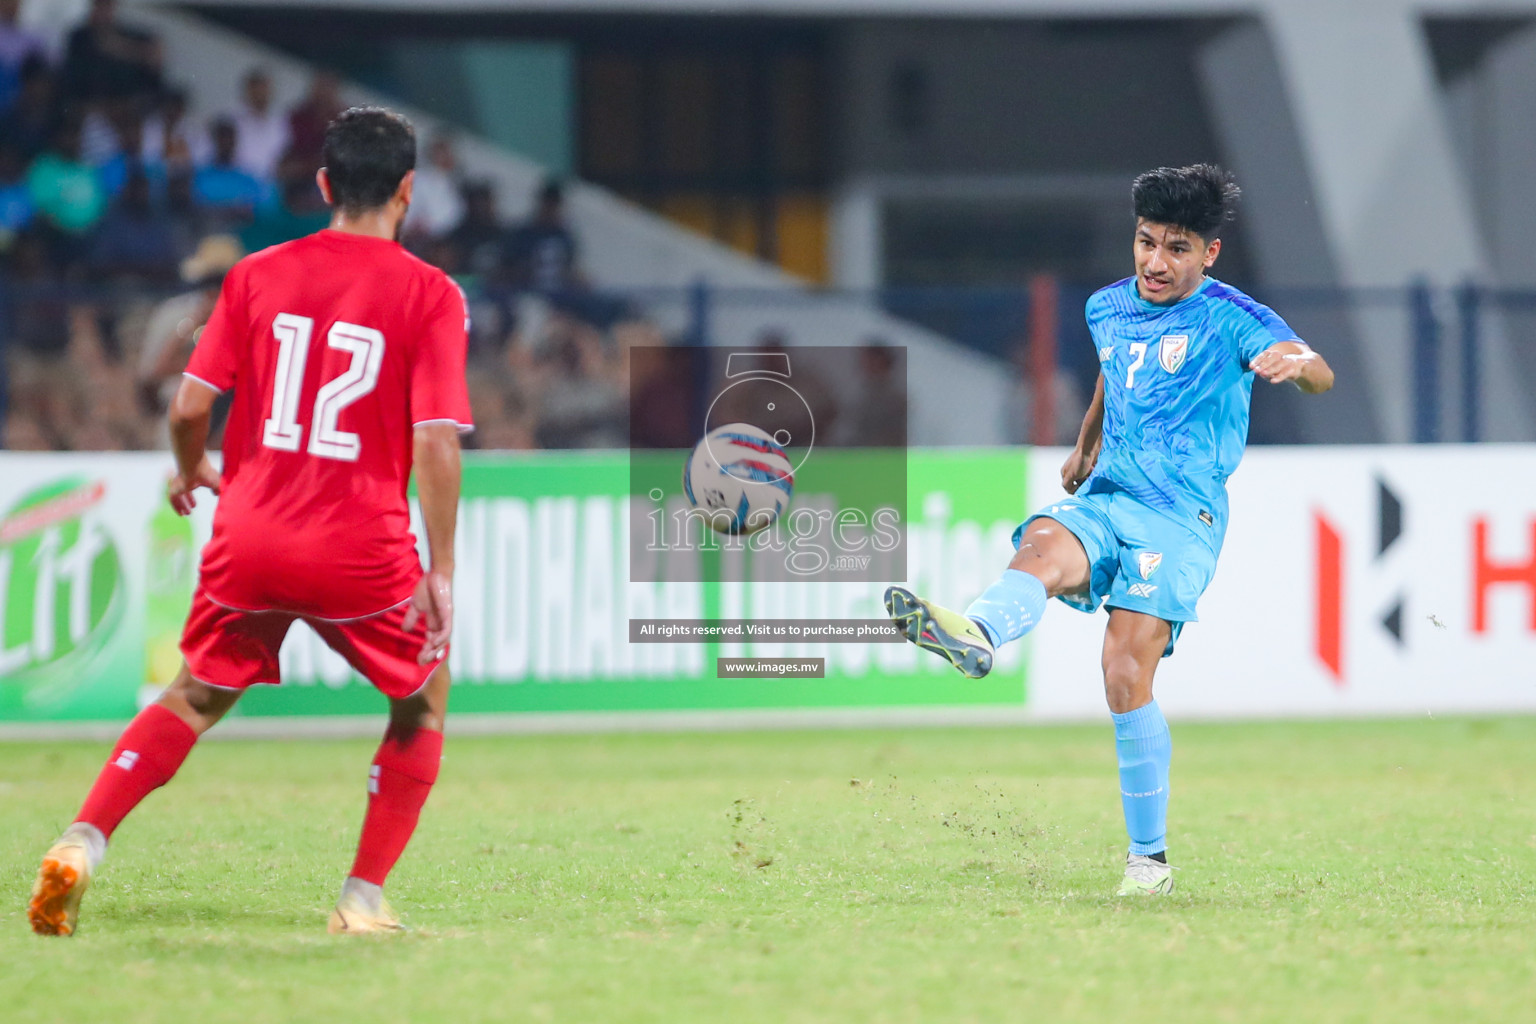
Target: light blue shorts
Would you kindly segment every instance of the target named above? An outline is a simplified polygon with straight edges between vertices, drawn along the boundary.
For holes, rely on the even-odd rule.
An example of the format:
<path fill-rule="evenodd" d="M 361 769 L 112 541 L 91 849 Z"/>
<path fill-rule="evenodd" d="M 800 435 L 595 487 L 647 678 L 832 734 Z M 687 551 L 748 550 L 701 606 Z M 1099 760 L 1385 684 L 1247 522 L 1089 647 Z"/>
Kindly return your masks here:
<path fill-rule="evenodd" d="M 1016 549 L 1030 523 L 1039 518 L 1055 519 L 1073 533 L 1082 544 L 1090 565 L 1089 592 L 1060 596 L 1060 600 L 1084 612 L 1095 612 L 1101 605 L 1149 614 L 1170 622 L 1172 633 L 1163 657 L 1171 655 L 1184 623 L 1197 621 L 1196 604 L 1214 576 L 1222 531 L 1201 522 L 1192 527 L 1152 510 L 1123 490 L 1116 490 L 1068 496 L 1034 514 L 1016 529 L 1012 537 Z"/>

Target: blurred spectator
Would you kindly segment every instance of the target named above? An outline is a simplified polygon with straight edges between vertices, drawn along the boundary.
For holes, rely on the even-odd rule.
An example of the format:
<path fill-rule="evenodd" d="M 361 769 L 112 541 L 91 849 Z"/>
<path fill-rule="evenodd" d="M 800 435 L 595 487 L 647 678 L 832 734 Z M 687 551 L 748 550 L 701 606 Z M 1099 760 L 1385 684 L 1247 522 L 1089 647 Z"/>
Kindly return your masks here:
<path fill-rule="evenodd" d="M 106 208 L 107 196 L 96 171 L 80 159 L 80 126 L 76 118 L 65 118 L 55 131 L 50 147 L 34 161 L 27 175 L 30 196 L 39 216 L 68 235 L 79 236 L 89 231 L 100 219 Z"/>
<path fill-rule="evenodd" d="M 158 418 L 163 415 L 180 381 L 199 332 L 211 314 L 225 276 L 246 253 L 238 241 L 230 235 L 214 235 L 203 239 L 196 251 L 180 265 L 180 277 L 191 289 L 163 301 L 150 313 L 135 368 L 138 395 L 145 412 Z M 161 436 L 162 446 L 169 439 Z"/>
<path fill-rule="evenodd" d="M 31 223 L 35 212 L 25 177 L 25 166 L 18 151 L 9 145 L 0 144 L 0 253 L 9 251 L 17 235 Z"/>
<path fill-rule="evenodd" d="M 29 59 L 47 60 L 47 47 L 41 36 L 19 26 L 18 21 L 20 0 L 0 0 L 0 112 L 8 111 L 19 95 L 23 68 Z"/>
<path fill-rule="evenodd" d="M 590 288 L 578 264 L 578 245 L 565 217 L 564 190 L 561 182 L 551 179 L 541 184 L 532 217 L 507 233 L 502 250 L 503 268 L 502 277 L 513 290 L 542 297 L 555 312 L 568 315 L 601 330 L 609 329 L 626 315 L 626 303 L 614 297 L 600 294 Z"/>
<path fill-rule="evenodd" d="M 632 447 L 689 449 L 698 441 L 694 417 L 701 396 L 694 392 L 702 386 L 703 362 L 697 350 L 667 348 L 653 330 L 650 336 L 642 335 L 625 347 L 629 354 L 629 393 L 631 398 L 629 442 Z M 615 333 L 628 330 L 632 325 L 622 325 Z"/>
<path fill-rule="evenodd" d="M 192 178 L 193 195 L 198 205 L 213 216 L 214 221 L 221 224 L 245 226 L 253 221 L 257 211 L 271 203 L 274 191 L 270 185 L 236 164 L 235 158 L 239 140 L 235 123 L 226 117 L 214 122 L 212 130 L 214 154 L 211 162 L 196 169 Z"/>
<path fill-rule="evenodd" d="M 84 451 L 104 451 L 144 447 L 148 441 L 143 418 L 139 415 L 133 387 L 133 374 L 103 330 L 102 311 L 94 307 L 81 305 L 72 310 L 70 320 L 69 362 L 74 402 L 73 417 L 60 425 L 66 448 Z"/>
<path fill-rule="evenodd" d="M 623 448 L 627 438 L 626 397 L 604 370 L 604 355 L 600 337 L 590 328 L 570 320 L 563 320 L 547 341 L 547 354 L 540 360 L 541 378 L 538 388 L 538 413 L 536 439 L 541 447 L 572 448 Z"/>
<path fill-rule="evenodd" d="M 80 153 L 82 160 L 97 167 L 121 151 L 113 114 L 115 107 L 122 101 L 114 99 L 96 101 L 73 108 L 82 111 Z"/>
<path fill-rule="evenodd" d="M 0 446 L 7 450 L 36 452 L 53 450 L 56 446 L 33 415 L 25 411 L 11 410 L 6 416 L 3 436 L 0 440 Z"/>
<path fill-rule="evenodd" d="M 521 391 L 504 372 L 472 367 L 467 374 L 471 404 L 475 414 L 476 430 L 466 439 L 470 447 L 483 450 L 523 450 L 537 448 L 534 411 Z"/>
<path fill-rule="evenodd" d="M 574 236 L 565 222 L 563 185 L 550 179 L 541 186 L 532 218 L 511 231 L 507 238 L 504 257 L 513 286 L 551 296 L 569 292 L 583 284 L 577 266 L 577 246 Z"/>
<path fill-rule="evenodd" d="M 158 202 L 162 197 L 166 174 L 163 162 L 143 156 L 143 121 L 138 103 L 123 103 L 110 108 L 114 135 L 117 145 L 116 152 L 103 160 L 95 162 L 100 179 L 109 196 L 117 196 L 133 174 L 140 174 L 146 178 L 154 198 Z"/>
<path fill-rule="evenodd" d="M 327 227 L 330 221 L 330 212 L 323 202 L 316 203 L 312 199 L 321 199 L 316 183 L 312 180 L 294 180 L 283 185 L 281 201 L 258 208 L 256 217 L 252 224 L 239 233 L 246 249 L 252 252 L 295 239 Z"/>
<path fill-rule="evenodd" d="M 208 233 L 211 220 L 197 205 L 193 191 L 192 172 L 188 169 L 169 172 L 165 185 L 164 216 L 175 239 L 178 253 L 185 255 L 193 252 L 201 239 Z"/>
<path fill-rule="evenodd" d="M 858 355 L 859 376 L 856 394 L 840 424 L 841 429 L 840 444 L 857 447 L 904 447 L 907 441 L 907 391 L 904 373 L 898 376 L 898 368 L 905 369 L 905 357 L 881 339 L 873 339 L 860 348 Z"/>
<path fill-rule="evenodd" d="M 447 240 L 452 251 L 453 272 L 473 274 L 487 280 L 496 280 L 501 269 L 504 234 L 500 221 L 494 188 L 488 181 L 467 183 L 463 191 L 465 213 L 459 225 L 449 235 Z"/>
<path fill-rule="evenodd" d="M 242 104 L 232 116 L 237 135 L 237 143 L 234 156 L 235 165 L 257 179 L 269 181 L 275 180 L 279 163 L 289 146 L 290 134 L 288 117 L 273 106 L 271 80 L 264 70 L 258 68 L 248 71 L 243 83 Z"/>
<path fill-rule="evenodd" d="M 167 283 L 175 279 L 176 264 L 179 256 L 173 227 L 167 219 L 158 215 L 153 205 L 150 180 L 136 169 L 128 178 L 120 195 L 95 229 L 89 252 L 88 265 L 93 274 L 106 279 L 137 279 L 148 284 Z"/>
<path fill-rule="evenodd" d="M 288 114 L 289 145 L 282 172 L 285 181 L 307 180 L 312 184 L 315 173 L 322 165 L 324 133 L 331 121 L 344 110 L 346 105 L 340 96 L 341 80 L 334 73 L 321 70 L 312 78 L 308 93 Z"/>
<path fill-rule="evenodd" d="M 451 139 L 440 135 L 431 142 L 426 163 L 416 168 L 411 203 L 405 222 L 406 234 L 421 239 L 438 239 L 449 235 L 459 226 L 465 215 L 465 205 L 462 178 Z"/>
<path fill-rule="evenodd" d="M 77 414 L 74 390 L 79 377 L 69 368 L 68 355 L 72 318 L 61 281 L 50 259 L 48 240 L 36 229 L 19 234 L 9 255 L 7 276 L 12 298 L 5 306 L 5 354 L 10 388 L 9 413 L 30 421 L 48 440 L 47 447 L 54 448 L 65 446 L 63 426 Z"/>
<path fill-rule="evenodd" d="M 0 119 L 0 142 L 15 147 L 24 160 L 30 161 L 48 145 L 59 120 L 56 108 L 56 85 L 52 70 L 40 56 L 32 55 L 25 60 L 20 72 L 19 93 L 13 105 Z"/>
<path fill-rule="evenodd" d="M 170 169 L 189 169 L 209 163 L 213 156 L 212 142 L 206 130 L 189 113 L 186 92 L 178 87 L 160 92 L 142 126 L 142 158 L 148 163 L 158 163 Z"/>
<path fill-rule="evenodd" d="M 116 24 L 116 0 L 92 0 L 86 23 L 73 31 L 68 38 L 60 75 L 62 90 L 67 97 L 81 100 L 152 95 L 159 90 L 162 56 L 160 42 L 151 35 Z"/>

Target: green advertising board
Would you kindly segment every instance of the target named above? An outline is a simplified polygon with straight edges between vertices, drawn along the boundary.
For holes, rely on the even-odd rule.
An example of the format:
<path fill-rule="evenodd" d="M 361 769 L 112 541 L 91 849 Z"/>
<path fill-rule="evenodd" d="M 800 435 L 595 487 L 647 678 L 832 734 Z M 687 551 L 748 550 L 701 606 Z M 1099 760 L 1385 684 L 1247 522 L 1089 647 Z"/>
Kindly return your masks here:
<path fill-rule="evenodd" d="M 1011 645 L 986 680 L 965 681 L 940 661 L 903 644 L 629 643 L 629 619 L 872 619 L 882 617 L 880 594 L 888 582 L 723 582 L 707 571 L 702 579 L 631 582 L 630 555 L 633 493 L 627 453 L 466 455 L 457 544 L 456 628 L 452 657 L 455 713 L 580 712 L 1023 705 L 1028 644 Z M 206 498 L 190 526 L 162 512 L 166 459 L 155 455 L 69 457 L 0 455 L 0 622 L 0 722 L 124 719 L 175 670 L 174 638 L 189 601 L 195 540 L 208 535 L 211 499 Z M 942 601 L 964 603 L 991 582 L 1010 553 L 1009 535 L 1026 510 L 1026 452 L 1011 450 L 921 450 L 906 455 L 906 577 L 913 587 Z M 377 714 L 383 699 L 304 627 L 296 626 L 283 650 L 284 686 L 254 688 L 236 710 L 245 717 Z M 825 657 L 824 678 L 720 678 L 717 657 Z M 797 485 L 797 503 L 837 490 L 836 481 L 807 474 Z"/>

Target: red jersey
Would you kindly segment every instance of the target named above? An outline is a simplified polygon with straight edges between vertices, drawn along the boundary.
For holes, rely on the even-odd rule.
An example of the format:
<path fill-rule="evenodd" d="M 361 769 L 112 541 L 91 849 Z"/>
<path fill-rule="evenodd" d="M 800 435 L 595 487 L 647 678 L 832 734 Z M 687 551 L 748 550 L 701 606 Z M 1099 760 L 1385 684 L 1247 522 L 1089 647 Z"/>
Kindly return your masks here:
<path fill-rule="evenodd" d="M 242 610 L 283 610 L 330 620 L 376 614 L 409 598 L 422 571 L 410 525 L 406 491 L 413 461 L 413 427 L 444 421 L 472 429 L 466 382 L 467 316 L 463 293 L 443 272 L 415 258 L 393 241 L 328 230 L 248 256 L 230 272 L 185 373 L 220 391 L 235 389 L 223 447 L 222 491 L 201 568 L 201 585 L 215 603 Z"/>

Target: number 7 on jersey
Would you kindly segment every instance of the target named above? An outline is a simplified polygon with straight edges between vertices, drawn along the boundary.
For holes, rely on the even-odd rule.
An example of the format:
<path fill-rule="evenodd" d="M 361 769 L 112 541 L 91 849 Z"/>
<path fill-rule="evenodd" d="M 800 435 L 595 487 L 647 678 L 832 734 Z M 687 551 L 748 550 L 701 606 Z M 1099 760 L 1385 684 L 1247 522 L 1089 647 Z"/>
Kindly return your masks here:
<path fill-rule="evenodd" d="M 352 354 L 348 368 L 320 388 L 316 396 L 308 452 L 315 456 L 349 462 L 358 460 L 362 446 L 357 434 L 339 429 L 340 412 L 375 389 L 381 368 L 385 341 L 383 334 L 373 328 L 337 321 L 327 333 L 327 346 Z M 292 452 L 300 451 L 304 430 L 299 421 L 299 405 L 314 322 L 313 318 L 281 312 L 274 318 L 272 330 L 279 349 L 273 384 L 272 411 L 264 426 L 263 442 L 267 447 Z"/>

